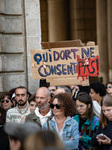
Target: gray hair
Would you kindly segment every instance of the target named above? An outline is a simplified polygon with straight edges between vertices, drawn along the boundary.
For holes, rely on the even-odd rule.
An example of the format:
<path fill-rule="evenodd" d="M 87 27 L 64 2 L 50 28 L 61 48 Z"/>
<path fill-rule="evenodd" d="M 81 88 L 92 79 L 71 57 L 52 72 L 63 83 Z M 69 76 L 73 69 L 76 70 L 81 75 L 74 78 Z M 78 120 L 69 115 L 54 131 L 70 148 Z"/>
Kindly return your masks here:
<path fill-rule="evenodd" d="M 71 95 L 72 95 L 72 92 L 70 87 L 66 86 L 57 86 L 57 89 L 61 88 L 64 89 L 65 93 L 67 93 Z"/>

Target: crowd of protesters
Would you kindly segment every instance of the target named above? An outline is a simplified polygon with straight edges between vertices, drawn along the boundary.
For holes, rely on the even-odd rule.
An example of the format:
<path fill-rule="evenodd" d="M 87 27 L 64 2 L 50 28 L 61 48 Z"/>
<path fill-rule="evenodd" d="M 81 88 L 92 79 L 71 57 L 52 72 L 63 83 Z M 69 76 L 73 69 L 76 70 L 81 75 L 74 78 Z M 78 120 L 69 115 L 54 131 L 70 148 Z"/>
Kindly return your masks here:
<path fill-rule="evenodd" d="M 109 82 L 105 85 L 99 82 L 95 82 L 90 84 L 90 86 L 82 86 L 78 85 L 66 86 L 49 86 L 44 80 L 44 84 L 41 84 L 39 88 L 35 90 L 35 93 L 30 93 L 26 87 L 20 86 L 10 90 L 9 92 L 5 92 L 1 94 L 0 99 L 0 149 L 3 150 L 112 150 L 112 82 Z"/>

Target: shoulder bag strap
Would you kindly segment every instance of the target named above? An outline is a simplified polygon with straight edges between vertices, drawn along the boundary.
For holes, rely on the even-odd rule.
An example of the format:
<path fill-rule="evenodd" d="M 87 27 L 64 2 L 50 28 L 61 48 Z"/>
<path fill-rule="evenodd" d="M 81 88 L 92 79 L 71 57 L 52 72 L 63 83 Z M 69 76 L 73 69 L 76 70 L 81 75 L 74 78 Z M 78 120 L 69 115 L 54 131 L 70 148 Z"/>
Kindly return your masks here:
<path fill-rule="evenodd" d="M 81 132 L 81 136 L 84 134 L 88 126 L 89 125 L 85 125 L 82 131 Z"/>

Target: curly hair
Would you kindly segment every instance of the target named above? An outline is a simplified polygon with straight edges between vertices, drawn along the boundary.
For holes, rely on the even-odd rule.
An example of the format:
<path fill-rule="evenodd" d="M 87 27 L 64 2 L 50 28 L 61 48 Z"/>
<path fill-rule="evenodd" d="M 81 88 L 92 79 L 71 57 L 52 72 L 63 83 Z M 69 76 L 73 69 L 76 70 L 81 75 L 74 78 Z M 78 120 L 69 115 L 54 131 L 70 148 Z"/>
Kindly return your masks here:
<path fill-rule="evenodd" d="M 62 106 L 63 104 L 65 116 L 67 117 L 68 116 L 72 116 L 75 111 L 75 104 L 70 95 L 70 94 L 65 93 L 61 93 L 56 95 L 55 95 L 50 102 L 50 103 L 54 103 L 53 102 L 55 98 L 58 99 L 59 102 Z"/>
<path fill-rule="evenodd" d="M 99 82 L 94 82 L 90 84 L 90 89 L 93 89 L 95 92 L 100 94 L 101 97 L 102 95 L 102 97 L 106 95 L 106 90 L 105 85 Z"/>

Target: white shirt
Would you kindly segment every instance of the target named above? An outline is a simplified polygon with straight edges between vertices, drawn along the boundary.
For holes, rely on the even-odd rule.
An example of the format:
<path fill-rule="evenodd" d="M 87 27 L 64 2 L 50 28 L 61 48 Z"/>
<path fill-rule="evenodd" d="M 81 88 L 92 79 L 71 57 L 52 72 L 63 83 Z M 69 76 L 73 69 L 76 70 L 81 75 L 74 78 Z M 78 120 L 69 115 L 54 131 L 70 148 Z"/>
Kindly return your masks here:
<path fill-rule="evenodd" d="M 41 125 L 42 125 L 47 121 L 48 117 L 50 117 L 52 114 L 51 108 L 50 110 L 45 116 L 41 115 L 39 111 L 39 110 L 38 106 L 35 110 L 35 114 L 40 118 Z"/>
<path fill-rule="evenodd" d="M 93 110 L 96 116 L 99 117 L 100 117 L 101 110 L 101 106 L 97 103 L 99 102 L 93 100 Z"/>

